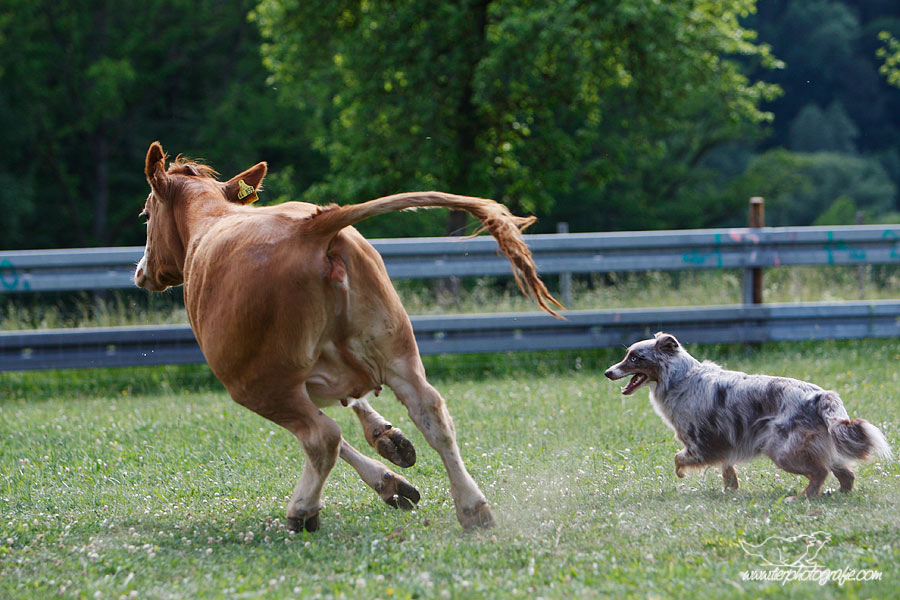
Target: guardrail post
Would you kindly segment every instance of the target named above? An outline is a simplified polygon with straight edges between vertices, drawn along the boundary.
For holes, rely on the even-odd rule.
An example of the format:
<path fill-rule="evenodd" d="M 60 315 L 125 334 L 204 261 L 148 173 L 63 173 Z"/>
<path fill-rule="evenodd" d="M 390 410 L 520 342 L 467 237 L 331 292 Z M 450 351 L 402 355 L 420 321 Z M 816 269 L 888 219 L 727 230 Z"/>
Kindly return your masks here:
<path fill-rule="evenodd" d="M 865 272 L 866 268 L 864 265 L 860 264 L 857 268 L 858 291 L 860 300 L 865 299 Z M 862 225 L 864 222 L 865 213 L 862 211 L 857 211 L 855 217 L 856 225 Z"/>
<path fill-rule="evenodd" d="M 763 287 L 761 266 L 743 269 L 742 284 L 742 302 L 745 304 L 762 304 L 762 291 Z M 748 226 L 751 228 L 760 228 L 764 227 L 764 199 L 761 197 L 752 197 L 749 202 L 749 218 Z"/>
<path fill-rule="evenodd" d="M 570 307 L 572 300 L 572 274 L 568 272 L 560 274 L 560 294 L 562 298 L 562 302 L 565 306 Z M 559 234 L 565 234 L 569 233 L 569 224 L 566 222 L 557 222 L 556 231 Z"/>

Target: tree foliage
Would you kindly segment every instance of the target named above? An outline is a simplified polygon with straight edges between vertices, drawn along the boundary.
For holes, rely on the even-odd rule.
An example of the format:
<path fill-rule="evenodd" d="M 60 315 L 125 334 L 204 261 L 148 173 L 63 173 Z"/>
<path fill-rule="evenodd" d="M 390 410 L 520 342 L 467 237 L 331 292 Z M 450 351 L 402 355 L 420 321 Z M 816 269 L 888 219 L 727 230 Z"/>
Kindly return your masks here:
<path fill-rule="evenodd" d="M 141 172 L 145 148 L 156 138 L 175 151 L 206 159 L 226 175 L 263 159 L 271 164 L 262 203 L 301 198 L 318 202 L 355 202 L 402 190 L 434 188 L 498 198 L 519 212 L 535 212 L 545 231 L 566 220 L 574 231 L 744 225 L 747 196 L 766 195 L 771 222 L 798 224 L 846 219 L 853 209 L 866 211 L 868 219 L 890 219 L 900 208 L 900 44 L 900 4 L 895 0 L 765 0 L 691 0 L 512 1 L 258 0 L 143 0 L 6 0 L 0 4 L 0 120 L 6 153 L 0 167 L 1 247 L 30 248 L 142 243 L 142 232 L 134 216 L 147 191 Z M 437 235 L 446 232 L 445 217 L 427 211 L 382 217 L 363 226 L 369 235 Z"/>
<path fill-rule="evenodd" d="M 783 149 L 775 149 L 753 157 L 744 173 L 734 179 L 729 185 L 732 196 L 747 198 L 754 194 L 766 197 L 766 224 L 771 226 L 812 225 L 822 216 L 831 224 L 853 224 L 856 210 L 862 211 L 870 220 L 895 209 L 899 190 L 878 160 L 845 154 L 824 152 L 808 153 L 789 152 Z M 847 206 L 852 206 L 854 210 L 847 210 Z"/>
<path fill-rule="evenodd" d="M 775 86 L 746 78 L 733 56 L 774 66 L 771 55 L 739 21 L 755 9 L 752 0 L 720 2 L 658 2 L 647 0 L 551 3 L 491 0 L 449 3 L 434 0 L 410 2 L 262 0 L 254 15 L 266 39 L 262 54 L 285 98 L 314 113 L 315 145 L 331 162 L 327 176 L 306 194 L 310 199 L 353 202 L 403 189 L 442 188 L 465 194 L 492 196 L 521 211 L 556 212 L 562 204 L 591 203 L 590 218 L 578 221 L 577 228 L 628 227 L 675 220 L 671 225 L 704 222 L 704 206 L 672 212 L 680 191 L 694 182 L 699 162 L 711 149 L 730 140 L 753 135 L 771 116 L 759 106 L 776 95 Z"/>
<path fill-rule="evenodd" d="M 0 7 L 0 124 L 4 134 L 6 157 L 0 168 L 0 208 L 5 216 L 4 247 L 84 246 L 143 242 L 135 216 L 147 192 L 140 171 L 148 143 L 158 138 L 170 147 L 209 158 L 218 168 L 236 170 L 257 161 L 261 153 L 276 162 L 286 154 L 285 147 L 316 160 L 303 138 L 303 128 L 282 128 L 280 122 L 296 117 L 297 111 L 279 104 L 259 62 L 259 32 L 245 20 L 252 2 L 222 3 L 214 0 L 122 2 L 55 0 L 6 0 Z"/>
<path fill-rule="evenodd" d="M 887 79 L 888 83 L 900 88 L 900 41 L 886 31 L 879 33 L 879 39 L 884 43 L 882 47 L 878 49 L 877 55 L 884 61 L 879 70 Z"/>
<path fill-rule="evenodd" d="M 888 87 L 883 77 L 878 74 L 879 65 L 875 55 L 881 43 L 878 39 L 879 32 L 886 29 L 900 33 L 900 4 L 892 0 L 808 0 L 800 3 L 787 0 L 768 0 L 759 4 L 759 13 L 747 23 L 758 30 L 761 39 L 771 44 L 773 53 L 787 64 L 785 69 L 760 75 L 780 85 L 786 93 L 767 106 L 777 115 L 767 147 L 782 146 L 791 149 L 790 134 L 795 120 L 808 105 L 825 111 L 836 102 L 859 131 L 857 151 L 873 152 L 895 144 L 900 134 L 900 122 L 894 116 L 900 112 L 900 95 Z"/>

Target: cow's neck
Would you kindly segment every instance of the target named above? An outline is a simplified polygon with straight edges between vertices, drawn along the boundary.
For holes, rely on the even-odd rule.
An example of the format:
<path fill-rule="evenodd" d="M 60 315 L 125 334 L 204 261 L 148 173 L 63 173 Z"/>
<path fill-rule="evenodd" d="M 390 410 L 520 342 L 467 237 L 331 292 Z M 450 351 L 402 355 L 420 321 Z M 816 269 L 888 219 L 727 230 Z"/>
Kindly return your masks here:
<path fill-rule="evenodd" d="M 185 249 L 190 248 L 191 244 L 202 238 L 216 222 L 225 216 L 239 210 L 240 206 L 232 203 L 214 194 L 206 194 L 193 198 L 189 204 L 182 206 L 181 212 L 176 218 L 177 229 Z"/>

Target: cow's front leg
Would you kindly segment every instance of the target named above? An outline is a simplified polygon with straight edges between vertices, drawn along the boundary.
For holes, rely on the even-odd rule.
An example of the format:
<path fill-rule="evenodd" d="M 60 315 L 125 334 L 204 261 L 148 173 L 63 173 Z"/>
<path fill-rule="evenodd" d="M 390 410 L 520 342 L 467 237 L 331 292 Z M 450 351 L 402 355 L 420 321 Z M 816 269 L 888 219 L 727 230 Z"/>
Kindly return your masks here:
<path fill-rule="evenodd" d="M 351 400 L 350 406 L 354 411 L 361 423 L 366 441 L 383 457 L 397 465 L 406 468 L 416 464 L 416 453 L 412 442 L 405 436 L 401 430 L 395 427 L 374 410 L 365 398 Z"/>
<path fill-rule="evenodd" d="M 495 523 L 489 506 L 483 494 L 464 466 L 456 440 L 454 424 L 439 393 L 425 380 L 423 366 L 416 355 L 405 363 L 405 369 L 391 374 L 387 382 L 401 402 L 405 405 L 412 420 L 421 431 L 430 445 L 439 453 L 446 469 L 450 483 L 450 491 L 454 501 L 458 520 L 464 528 L 489 527 Z"/>
<path fill-rule="evenodd" d="M 420 493 L 406 479 L 392 472 L 380 463 L 362 454 L 350 445 L 346 440 L 342 440 L 340 450 L 340 457 L 354 468 L 365 483 L 375 490 L 384 502 L 393 507 L 410 511 L 420 499 Z"/>

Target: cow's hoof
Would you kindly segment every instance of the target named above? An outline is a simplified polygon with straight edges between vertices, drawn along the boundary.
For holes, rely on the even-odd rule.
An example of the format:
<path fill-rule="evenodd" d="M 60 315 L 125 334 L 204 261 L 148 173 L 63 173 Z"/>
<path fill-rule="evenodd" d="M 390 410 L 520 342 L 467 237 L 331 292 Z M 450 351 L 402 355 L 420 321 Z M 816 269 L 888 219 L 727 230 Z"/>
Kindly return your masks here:
<path fill-rule="evenodd" d="M 478 528 L 488 528 L 493 527 L 495 523 L 492 513 L 488 504 L 485 500 L 481 500 L 475 507 L 457 511 L 458 520 L 464 529 L 471 530 Z"/>
<path fill-rule="evenodd" d="M 379 494 L 386 503 L 394 508 L 399 508 L 403 510 L 412 510 L 420 499 L 420 494 L 416 488 L 410 484 L 403 478 L 393 473 L 388 472 L 384 474 L 383 483 L 383 487 L 379 490 Z"/>
<path fill-rule="evenodd" d="M 407 468 L 413 466 L 416 461 L 416 451 L 411 441 L 398 428 L 390 427 L 375 437 L 374 447 L 379 454 L 393 463 L 403 468 Z"/>
<path fill-rule="evenodd" d="M 286 526 L 290 531 L 299 532 L 305 529 L 307 532 L 314 532 L 318 530 L 320 524 L 319 513 L 314 514 L 306 517 L 286 517 Z"/>

